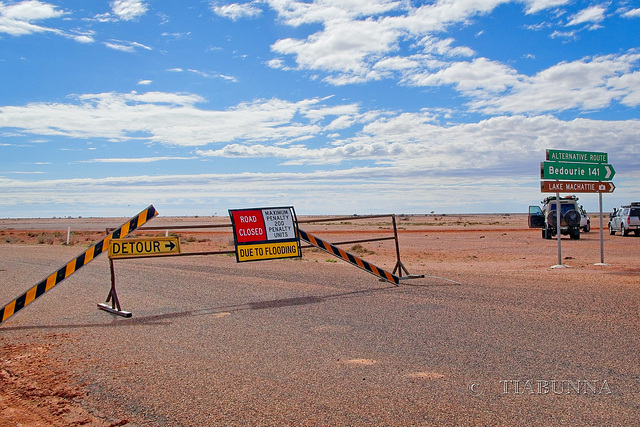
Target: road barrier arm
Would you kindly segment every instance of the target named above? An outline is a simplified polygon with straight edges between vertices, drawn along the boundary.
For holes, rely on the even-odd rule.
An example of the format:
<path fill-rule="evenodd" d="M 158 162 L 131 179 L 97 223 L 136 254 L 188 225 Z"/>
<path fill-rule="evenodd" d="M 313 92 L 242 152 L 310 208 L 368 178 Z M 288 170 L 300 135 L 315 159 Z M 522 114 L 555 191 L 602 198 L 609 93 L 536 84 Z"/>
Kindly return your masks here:
<path fill-rule="evenodd" d="M 397 286 L 399 285 L 399 277 L 364 260 L 350 253 L 343 250 L 336 246 L 298 228 L 298 234 L 301 239 L 339 258 L 356 266 Z"/>
<path fill-rule="evenodd" d="M 0 309 L 0 324 L 48 291 L 99 255 L 107 250 L 111 239 L 124 237 L 156 216 L 157 212 L 151 204 L 150 206 L 113 231 L 82 254 L 69 262 L 27 291 Z"/>

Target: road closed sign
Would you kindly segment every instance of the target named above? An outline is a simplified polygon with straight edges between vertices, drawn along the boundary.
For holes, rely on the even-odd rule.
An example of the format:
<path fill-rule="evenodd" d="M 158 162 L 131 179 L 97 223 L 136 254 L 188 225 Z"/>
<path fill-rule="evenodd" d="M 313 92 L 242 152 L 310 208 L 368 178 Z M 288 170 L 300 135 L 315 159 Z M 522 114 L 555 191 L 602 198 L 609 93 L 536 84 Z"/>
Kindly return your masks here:
<path fill-rule="evenodd" d="M 297 221 L 293 207 L 273 207 L 271 208 L 261 208 L 229 210 L 232 223 L 236 250 L 236 258 L 238 262 L 297 257 L 301 257 L 300 241 L 297 234 Z"/>

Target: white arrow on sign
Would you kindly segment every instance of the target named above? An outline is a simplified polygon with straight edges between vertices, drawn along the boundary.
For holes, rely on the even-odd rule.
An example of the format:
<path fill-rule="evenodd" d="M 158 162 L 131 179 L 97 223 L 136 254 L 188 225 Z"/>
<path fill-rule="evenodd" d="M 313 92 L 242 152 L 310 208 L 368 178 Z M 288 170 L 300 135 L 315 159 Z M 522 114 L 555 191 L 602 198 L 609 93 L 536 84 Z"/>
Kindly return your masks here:
<path fill-rule="evenodd" d="M 611 167 L 610 169 L 609 165 L 605 165 L 606 173 L 605 179 L 606 179 L 610 178 L 611 174 Z"/>
<path fill-rule="evenodd" d="M 613 182 L 602 182 L 598 184 L 598 192 L 601 193 L 606 193 L 604 192 L 612 193 L 615 189 L 616 188 Z"/>

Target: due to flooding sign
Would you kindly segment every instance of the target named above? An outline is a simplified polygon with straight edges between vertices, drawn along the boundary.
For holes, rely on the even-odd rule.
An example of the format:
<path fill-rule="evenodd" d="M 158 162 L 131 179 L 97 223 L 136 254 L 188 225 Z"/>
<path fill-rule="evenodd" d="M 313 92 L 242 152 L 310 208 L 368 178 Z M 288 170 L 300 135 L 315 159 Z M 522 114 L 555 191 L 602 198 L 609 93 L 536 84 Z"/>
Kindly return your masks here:
<path fill-rule="evenodd" d="M 301 257 L 300 242 L 297 231 L 297 221 L 293 207 L 274 207 L 270 208 L 260 208 L 233 210 L 229 210 L 233 229 L 237 262 L 297 257 Z"/>

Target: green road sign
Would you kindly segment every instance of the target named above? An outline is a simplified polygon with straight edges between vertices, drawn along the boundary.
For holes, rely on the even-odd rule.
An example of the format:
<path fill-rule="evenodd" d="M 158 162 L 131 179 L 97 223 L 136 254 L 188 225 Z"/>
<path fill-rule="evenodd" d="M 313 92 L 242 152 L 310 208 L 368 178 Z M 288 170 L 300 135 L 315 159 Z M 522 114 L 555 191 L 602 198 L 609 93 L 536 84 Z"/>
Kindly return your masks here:
<path fill-rule="evenodd" d="M 541 179 L 569 180 L 596 181 L 611 181 L 615 174 L 614 168 L 609 164 L 596 164 L 580 163 L 560 162 L 546 161 L 541 163 Z"/>
<path fill-rule="evenodd" d="M 560 150 L 556 150 L 546 149 L 546 160 L 551 161 L 573 162 L 584 163 L 589 163 L 604 164 L 608 163 L 608 154 L 603 152 L 570 151 Z"/>

